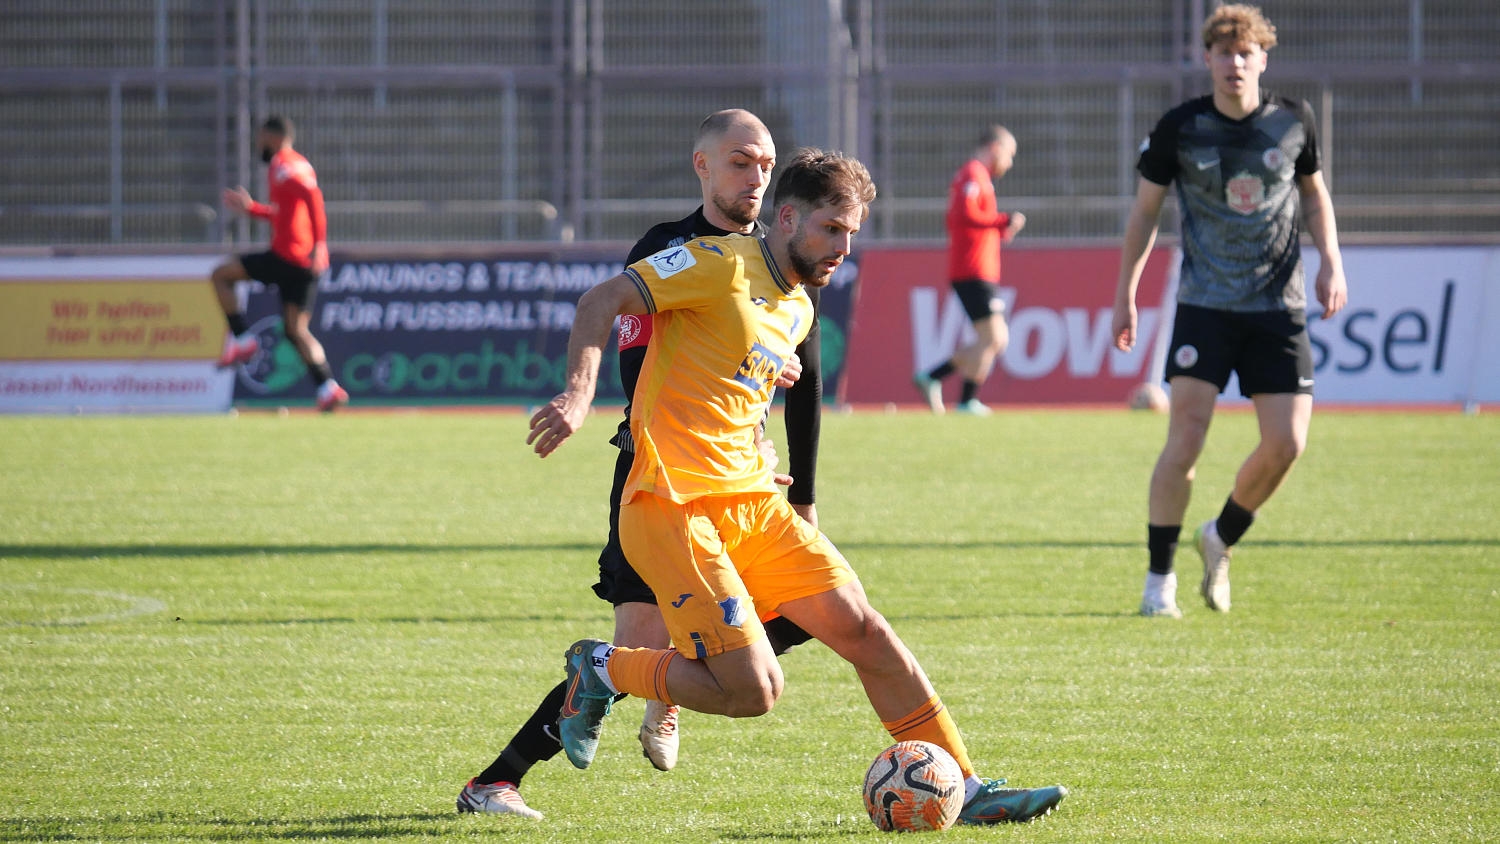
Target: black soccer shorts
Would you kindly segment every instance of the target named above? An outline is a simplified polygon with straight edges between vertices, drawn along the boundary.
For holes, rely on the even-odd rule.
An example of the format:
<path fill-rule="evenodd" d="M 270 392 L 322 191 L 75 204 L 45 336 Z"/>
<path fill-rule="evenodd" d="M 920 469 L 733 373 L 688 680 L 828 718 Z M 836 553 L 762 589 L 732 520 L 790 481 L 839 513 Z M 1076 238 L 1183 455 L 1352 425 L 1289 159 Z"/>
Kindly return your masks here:
<path fill-rule="evenodd" d="M 267 285 L 277 287 L 282 303 L 295 305 L 307 311 L 314 301 L 317 276 L 311 269 L 294 264 L 272 251 L 245 254 L 239 257 L 240 262 L 250 277 Z"/>
<path fill-rule="evenodd" d="M 1241 394 L 1247 398 L 1259 394 L 1295 393 L 1312 394 L 1314 381 L 1312 355 L 1305 310 L 1238 312 L 1178 304 L 1165 374 L 1167 382 L 1179 374 L 1215 384 L 1222 393 L 1232 372 L 1238 375 Z"/>

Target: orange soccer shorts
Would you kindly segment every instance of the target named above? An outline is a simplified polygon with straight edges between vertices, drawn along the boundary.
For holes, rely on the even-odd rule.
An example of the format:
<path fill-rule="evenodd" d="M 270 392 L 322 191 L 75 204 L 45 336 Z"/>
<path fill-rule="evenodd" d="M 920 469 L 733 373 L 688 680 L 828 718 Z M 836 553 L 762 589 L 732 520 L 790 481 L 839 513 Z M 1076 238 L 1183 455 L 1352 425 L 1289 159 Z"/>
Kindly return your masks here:
<path fill-rule="evenodd" d="M 781 495 L 767 492 L 704 496 L 682 504 L 650 493 L 639 493 L 622 506 L 619 521 L 620 540 L 627 559 L 654 592 L 676 649 L 688 658 L 703 658 L 742 648 L 765 636 L 761 621 L 773 617 L 784 602 L 827 592 L 858 579 L 850 566 L 829 540 L 797 515 Z"/>

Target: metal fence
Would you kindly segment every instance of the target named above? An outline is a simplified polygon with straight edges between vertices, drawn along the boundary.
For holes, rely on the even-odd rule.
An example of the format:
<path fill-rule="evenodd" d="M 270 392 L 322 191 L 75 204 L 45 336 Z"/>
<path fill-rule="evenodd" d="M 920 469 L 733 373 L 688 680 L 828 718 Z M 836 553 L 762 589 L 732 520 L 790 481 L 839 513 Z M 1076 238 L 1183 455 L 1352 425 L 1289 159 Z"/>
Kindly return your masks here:
<path fill-rule="evenodd" d="M 1136 146 L 1167 107 L 1207 89 L 1197 34 L 1210 0 L 751 0 L 734 4 L 687 0 L 42 0 L 10 0 L 0 11 L 0 121 L 8 154 L 0 163 L 0 244 L 249 243 L 257 239 L 248 222 L 224 216 L 221 189 L 243 183 L 259 193 L 263 174 L 252 162 L 252 129 L 267 113 L 284 113 L 299 124 L 297 144 L 320 172 L 335 243 L 632 239 L 651 222 L 682 213 L 699 193 L 687 157 L 701 116 L 725 106 L 749 107 L 767 120 L 784 155 L 799 144 L 841 148 L 867 161 L 881 190 L 868 231 L 882 239 L 941 238 L 945 187 L 980 126 L 1004 121 L 1021 141 L 1016 169 L 1000 184 L 1005 205 L 1028 212 L 1028 238 L 1116 238 L 1133 189 Z M 1490 0 L 1326 0 L 1262 4 L 1281 31 L 1265 84 L 1311 102 L 1317 115 L 1341 228 L 1346 235 L 1437 237 L 1500 231 L 1500 20 Z"/>

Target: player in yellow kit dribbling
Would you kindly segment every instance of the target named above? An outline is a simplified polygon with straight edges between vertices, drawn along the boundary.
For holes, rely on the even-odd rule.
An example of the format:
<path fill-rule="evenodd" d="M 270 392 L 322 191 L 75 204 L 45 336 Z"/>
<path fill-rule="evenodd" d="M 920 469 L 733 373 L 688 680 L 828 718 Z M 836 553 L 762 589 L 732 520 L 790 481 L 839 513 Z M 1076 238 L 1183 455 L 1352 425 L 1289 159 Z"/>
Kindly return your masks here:
<path fill-rule="evenodd" d="M 631 425 L 637 453 L 622 498 L 620 533 L 623 548 L 656 596 L 675 649 L 618 648 L 596 639 L 579 640 L 567 653 L 567 690 L 559 723 L 564 750 L 577 768 L 591 763 L 609 703 L 620 692 L 733 718 L 768 713 L 782 692 L 783 676 L 761 622 L 778 613 L 818 638 L 854 666 L 872 706 L 894 740 L 930 741 L 952 754 L 966 777 L 962 823 L 1025 821 L 1047 813 L 1068 794 L 1062 786 L 1016 790 L 977 776 L 957 727 L 917 661 L 881 614 L 870 605 L 854 571 L 828 539 L 800 518 L 774 489 L 772 469 L 755 443 L 755 430 L 770 402 L 777 372 L 808 329 L 813 312 L 803 285 L 824 286 L 848 253 L 876 192 L 864 165 L 836 153 L 803 149 L 789 163 L 775 187 L 773 217 L 766 240 L 705 238 L 655 254 L 581 297 L 570 341 L 566 389 L 532 417 L 528 442 L 544 458 L 581 427 L 594 395 L 602 353 L 616 315 L 652 313 L 656 329 L 634 396 Z"/>

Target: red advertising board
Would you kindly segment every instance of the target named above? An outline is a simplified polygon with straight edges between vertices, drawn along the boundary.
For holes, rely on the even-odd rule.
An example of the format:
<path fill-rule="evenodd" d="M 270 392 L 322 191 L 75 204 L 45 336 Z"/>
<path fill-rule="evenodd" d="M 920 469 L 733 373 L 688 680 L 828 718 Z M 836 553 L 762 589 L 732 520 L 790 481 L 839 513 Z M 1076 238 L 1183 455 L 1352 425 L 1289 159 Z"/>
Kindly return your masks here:
<path fill-rule="evenodd" d="M 989 404 L 1123 403 L 1133 387 L 1149 377 L 1164 315 L 1161 306 L 1173 252 L 1157 247 L 1149 257 L 1138 291 L 1139 327 L 1136 347 L 1128 354 L 1114 349 L 1110 335 L 1112 308 L 1120 257 L 1118 247 L 1067 249 L 1006 249 L 1002 290 L 1010 333 L 1010 345 L 978 395 Z M 969 320 L 947 282 L 945 249 L 871 246 L 861 251 L 859 288 L 851 322 L 842 400 L 851 404 L 915 404 L 921 400 L 910 383 L 913 372 L 940 364 L 973 334 Z M 958 379 L 948 379 L 946 400 L 956 400 Z"/>

